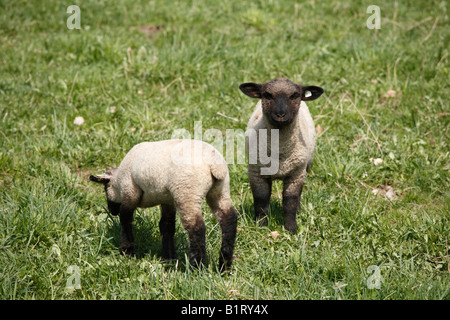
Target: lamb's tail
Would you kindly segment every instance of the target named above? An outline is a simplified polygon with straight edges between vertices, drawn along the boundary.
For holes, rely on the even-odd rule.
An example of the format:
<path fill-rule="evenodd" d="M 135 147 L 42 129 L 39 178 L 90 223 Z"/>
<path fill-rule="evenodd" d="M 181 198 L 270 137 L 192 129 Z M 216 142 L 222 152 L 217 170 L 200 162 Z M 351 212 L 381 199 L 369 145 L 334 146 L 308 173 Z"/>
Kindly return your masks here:
<path fill-rule="evenodd" d="M 219 163 L 214 163 L 210 165 L 211 173 L 215 179 L 220 180 L 224 180 L 228 172 L 228 171 L 226 163 L 223 164 Z"/>
<path fill-rule="evenodd" d="M 226 177 L 228 173 L 228 168 L 226 163 L 222 156 L 217 150 L 213 150 L 210 155 L 210 159 L 209 160 L 211 173 L 214 178 L 218 180 L 224 180 Z"/>

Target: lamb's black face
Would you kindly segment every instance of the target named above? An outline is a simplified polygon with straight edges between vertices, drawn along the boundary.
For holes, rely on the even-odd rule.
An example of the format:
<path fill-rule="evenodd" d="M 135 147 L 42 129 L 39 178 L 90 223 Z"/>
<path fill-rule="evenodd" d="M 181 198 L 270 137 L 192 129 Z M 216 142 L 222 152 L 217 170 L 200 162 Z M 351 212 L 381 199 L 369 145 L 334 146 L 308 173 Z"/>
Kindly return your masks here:
<path fill-rule="evenodd" d="M 280 78 L 261 84 L 249 83 L 245 83 L 240 86 L 240 89 L 248 96 L 261 99 L 263 113 L 270 123 L 276 127 L 281 128 L 288 125 L 293 122 L 296 117 L 302 100 L 306 101 L 316 99 L 323 93 L 323 89 L 319 87 L 311 86 L 306 87 L 295 83 L 287 79 L 280 79 Z"/>
<path fill-rule="evenodd" d="M 89 178 L 91 181 L 102 184 L 104 187 L 105 192 L 107 200 L 108 208 L 111 214 L 113 215 L 117 215 L 119 214 L 120 204 L 114 202 L 109 199 L 108 198 L 108 189 L 111 187 L 110 184 L 111 179 L 113 170 L 117 170 L 115 169 L 110 169 L 112 170 L 106 172 L 103 176 L 98 176 L 90 175 Z"/>
<path fill-rule="evenodd" d="M 296 116 L 300 105 L 302 93 L 302 88 L 298 85 L 288 80 L 276 80 L 263 84 L 261 88 L 262 93 L 261 96 L 262 110 L 268 120 L 276 127 L 282 127 L 291 123 Z"/>

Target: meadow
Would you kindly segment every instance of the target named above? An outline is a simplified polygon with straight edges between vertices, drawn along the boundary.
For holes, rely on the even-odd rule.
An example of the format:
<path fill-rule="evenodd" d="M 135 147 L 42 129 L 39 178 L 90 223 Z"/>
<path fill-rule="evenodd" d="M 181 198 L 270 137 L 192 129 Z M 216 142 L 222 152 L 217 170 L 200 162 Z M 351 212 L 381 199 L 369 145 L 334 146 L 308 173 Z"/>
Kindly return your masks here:
<path fill-rule="evenodd" d="M 79 1 L 81 30 L 67 28 L 69 2 L 53 0 L 38 1 L 0 0 L 0 300 L 49 299 L 147 299 L 170 300 L 198 299 L 243 300 L 247 299 L 450 300 L 449 106 L 450 84 L 449 65 L 450 26 L 447 1 L 258 1 L 251 2 L 198 0 L 184 1 Z M 308 103 L 318 134 L 315 158 L 302 197 L 302 212 L 297 215 L 298 235 L 291 235 L 283 229 L 280 182 L 274 184 L 268 227 L 256 226 L 246 164 L 230 163 L 231 196 L 240 214 L 232 273 L 223 276 L 216 270 L 221 238 L 220 229 L 207 204 L 204 208 L 209 267 L 199 271 L 190 270 L 187 263 L 188 245 L 186 233 L 177 218 L 176 237 L 178 260 L 167 264 L 160 261 L 159 207 L 138 210 L 135 215 L 136 256 L 129 258 L 119 255 L 120 221 L 108 213 L 102 188 L 88 181 L 88 176 L 118 165 L 128 150 L 139 142 L 169 139 L 176 128 L 194 133 L 194 121 L 202 122 L 202 130 L 244 130 L 256 102 L 238 91 L 242 82 L 263 82 L 279 77 L 325 88 L 324 96 Z M 367 6 L 380 6 L 380 29 L 369 29 Z M 72 265 L 78 270 L 79 287 L 68 288 L 75 276 Z"/>

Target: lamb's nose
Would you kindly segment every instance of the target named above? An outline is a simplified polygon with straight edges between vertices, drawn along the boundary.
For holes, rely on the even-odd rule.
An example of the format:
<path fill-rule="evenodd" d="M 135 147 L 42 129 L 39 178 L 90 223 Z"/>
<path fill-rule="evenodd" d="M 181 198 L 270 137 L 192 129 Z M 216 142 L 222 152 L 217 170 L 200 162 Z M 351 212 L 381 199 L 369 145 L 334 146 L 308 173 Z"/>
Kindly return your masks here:
<path fill-rule="evenodd" d="M 285 113 L 278 113 L 275 115 L 279 118 L 284 118 L 285 117 Z"/>

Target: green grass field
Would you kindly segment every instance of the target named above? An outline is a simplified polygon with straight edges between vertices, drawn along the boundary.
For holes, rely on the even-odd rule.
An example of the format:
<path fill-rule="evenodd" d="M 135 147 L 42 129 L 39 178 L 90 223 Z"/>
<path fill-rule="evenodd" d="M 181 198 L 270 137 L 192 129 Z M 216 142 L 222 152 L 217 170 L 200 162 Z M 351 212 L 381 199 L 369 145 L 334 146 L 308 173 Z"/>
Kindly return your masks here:
<path fill-rule="evenodd" d="M 256 1 L 245 4 L 240 1 L 78 1 L 81 12 L 81 29 L 68 29 L 66 22 L 71 14 L 66 11 L 71 1 L 0 1 L 0 299 L 450 299 L 449 128 L 450 62 L 449 4 L 444 1 L 303 1 Z M 88 176 L 118 165 L 128 150 L 139 142 L 169 139 L 175 129 L 186 129 L 193 134 L 194 121 L 202 121 L 202 129 L 244 129 L 256 103 L 238 90 L 239 83 L 264 81 L 283 76 L 304 84 L 324 87 L 325 95 L 308 104 L 319 131 L 315 160 L 302 196 L 302 213 L 296 217 L 300 232 L 293 237 L 283 229 L 280 182 L 274 185 L 268 227 L 257 227 L 253 220 L 252 198 L 245 165 L 230 164 L 232 200 L 240 213 L 232 274 L 222 277 L 217 269 L 221 232 L 209 208 L 204 205 L 209 266 L 203 271 L 190 271 L 187 265 L 188 241 L 179 219 L 176 234 L 178 261 L 167 264 L 160 262 L 159 208 L 139 209 L 135 216 L 136 257 L 128 258 L 119 255 L 120 227 L 118 219 L 107 214 L 103 188 L 88 181 Z M 366 27 L 367 7 L 374 4 L 381 8 L 381 30 Z M 78 266 L 81 289 L 67 290 L 66 286 L 73 278 L 68 266 Z M 368 284 L 376 276 L 375 267 L 382 278 L 378 289 Z M 78 115 L 85 119 L 82 125 L 73 124 Z M 384 162 L 375 166 L 377 157 Z"/>

